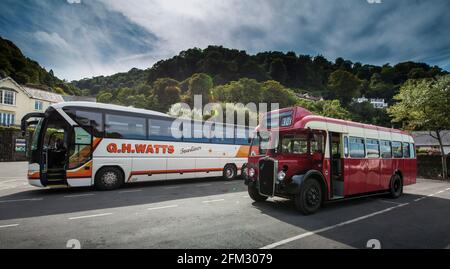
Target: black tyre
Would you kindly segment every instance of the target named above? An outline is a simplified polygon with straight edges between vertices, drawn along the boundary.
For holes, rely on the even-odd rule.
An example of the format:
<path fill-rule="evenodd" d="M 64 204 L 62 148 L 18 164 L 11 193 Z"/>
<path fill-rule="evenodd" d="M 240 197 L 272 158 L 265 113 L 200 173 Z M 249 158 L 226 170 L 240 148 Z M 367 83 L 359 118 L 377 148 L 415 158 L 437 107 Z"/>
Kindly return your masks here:
<path fill-rule="evenodd" d="M 232 180 L 236 178 L 237 174 L 237 170 L 236 166 L 231 164 L 227 164 L 224 168 L 223 173 L 223 178 L 226 180 Z"/>
<path fill-rule="evenodd" d="M 242 179 L 246 179 L 247 177 L 247 166 L 248 165 L 244 164 L 241 169 L 241 172 L 240 176 Z"/>
<path fill-rule="evenodd" d="M 256 187 L 257 186 L 250 186 L 249 184 L 248 189 L 248 193 L 251 199 L 255 201 L 256 202 L 262 202 L 268 199 L 268 197 L 261 195 Z"/>
<path fill-rule="evenodd" d="M 393 199 L 399 198 L 403 193 L 403 183 L 401 177 L 398 175 L 394 175 L 391 180 L 390 185 L 389 193 L 389 197 Z"/>
<path fill-rule="evenodd" d="M 123 173 L 119 168 L 115 167 L 104 167 L 106 168 L 101 168 L 99 172 L 96 175 L 95 181 L 95 185 L 96 189 L 101 190 L 113 190 L 121 187 L 124 183 L 124 177 Z"/>
<path fill-rule="evenodd" d="M 322 189 L 320 183 L 315 179 L 307 179 L 302 185 L 300 193 L 295 196 L 294 200 L 296 208 L 303 214 L 306 215 L 312 214 L 318 211 L 322 204 L 323 196 Z"/>

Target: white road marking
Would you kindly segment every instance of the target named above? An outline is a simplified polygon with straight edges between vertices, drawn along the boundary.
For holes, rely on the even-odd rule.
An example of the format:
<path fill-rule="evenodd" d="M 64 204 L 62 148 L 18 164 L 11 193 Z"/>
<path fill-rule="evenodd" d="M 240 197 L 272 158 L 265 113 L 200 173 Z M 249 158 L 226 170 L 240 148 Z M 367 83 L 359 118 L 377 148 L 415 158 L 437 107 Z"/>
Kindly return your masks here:
<path fill-rule="evenodd" d="M 136 189 L 138 190 L 133 190 L 119 191 L 120 194 L 127 193 L 139 192 L 143 190 L 141 189 Z"/>
<path fill-rule="evenodd" d="M 0 203 L 6 203 L 15 202 L 30 201 L 39 201 L 44 199 L 42 198 L 32 198 L 30 199 L 24 199 L 8 200 L 0 200 Z"/>
<path fill-rule="evenodd" d="M 195 187 L 203 187 L 210 186 L 213 184 L 197 184 L 199 185 L 195 185 Z"/>
<path fill-rule="evenodd" d="M 165 187 L 165 189 L 174 189 L 181 188 L 181 186 L 172 186 L 168 187 Z"/>
<path fill-rule="evenodd" d="M 446 191 L 450 191 L 450 188 L 447 188 Z"/>
<path fill-rule="evenodd" d="M 224 183 L 224 185 L 233 185 L 238 183 L 236 182 L 228 182 Z"/>
<path fill-rule="evenodd" d="M 225 201 L 225 199 L 216 199 L 214 200 L 210 200 L 202 201 L 202 203 L 211 203 Z"/>
<path fill-rule="evenodd" d="M 242 198 L 251 198 L 247 195 L 243 195 L 245 196 L 242 196 Z"/>
<path fill-rule="evenodd" d="M 12 182 L 18 181 L 22 181 L 25 179 L 10 179 L 12 180 L 0 181 L 0 184 Z"/>
<path fill-rule="evenodd" d="M 422 198 L 418 198 L 413 201 L 416 202 L 417 202 L 427 198 L 428 197 L 420 197 Z"/>
<path fill-rule="evenodd" d="M 395 202 L 387 200 L 382 199 L 378 199 L 376 200 L 382 202 L 386 203 L 399 205 L 403 203 L 401 203 Z"/>
<path fill-rule="evenodd" d="M 101 217 L 102 216 L 112 215 L 112 213 L 104 213 L 100 214 L 88 215 L 83 216 L 73 217 L 69 218 L 69 220 L 83 219 L 86 218 Z"/>
<path fill-rule="evenodd" d="M 0 228 L 15 227 L 20 225 L 18 224 L 11 224 L 7 225 L 0 225 Z"/>
<path fill-rule="evenodd" d="M 165 206 L 157 207 L 147 208 L 147 210 L 156 210 L 160 209 L 173 208 L 178 207 L 178 205 L 167 205 L 169 206 Z"/>
<path fill-rule="evenodd" d="M 80 194 L 78 195 L 67 195 L 63 197 L 68 198 L 83 197 L 88 196 L 92 196 L 95 194 Z"/>
<path fill-rule="evenodd" d="M 338 224 L 329 226 L 309 232 L 308 232 L 276 242 L 265 246 L 260 249 L 272 249 L 279 246 L 307 237 L 313 235 L 331 230 L 340 227 L 360 221 L 368 218 L 388 212 L 394 209 L 409 205 L 409 203 L 406 203 L 391 207 L 369 214 L 360 217 L 347 221 L 339 223 Z"/>
<path fill-rule="evenodd" d="M 445 192 L 445 190 L 441 190 L 443 191 L 439 191 L 436 193 L 434 194 L 440 194 Z"/>

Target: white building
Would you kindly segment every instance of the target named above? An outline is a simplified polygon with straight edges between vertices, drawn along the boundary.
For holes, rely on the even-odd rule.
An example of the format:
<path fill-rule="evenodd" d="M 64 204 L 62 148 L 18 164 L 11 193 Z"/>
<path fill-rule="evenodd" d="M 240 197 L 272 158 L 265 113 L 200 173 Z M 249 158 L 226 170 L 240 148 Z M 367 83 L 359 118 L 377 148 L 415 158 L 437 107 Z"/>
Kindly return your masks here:
<path fill-rule="evenodd" d="M 7 77 L 0 80 L 0 125 L 6 126 L 13 125 L 20 125 L 20 122 L 23 116 L 31 112 L 43 112 L 52 104 L 62 102 L 64 101 L 61 95 L 21 85 L 16 82 L 10 77 Z"/>
<path fill-rule="evenodd" d="M 388 105 L 385 101 L 385 99 L 379 98 L 373 98 L 369 99 L 363 96 L 364 97 L 357 98 L 353 100 L 358 103 L 368 102 L 372 104 L 374 108 L 382 109 L 388 107 Z"/>

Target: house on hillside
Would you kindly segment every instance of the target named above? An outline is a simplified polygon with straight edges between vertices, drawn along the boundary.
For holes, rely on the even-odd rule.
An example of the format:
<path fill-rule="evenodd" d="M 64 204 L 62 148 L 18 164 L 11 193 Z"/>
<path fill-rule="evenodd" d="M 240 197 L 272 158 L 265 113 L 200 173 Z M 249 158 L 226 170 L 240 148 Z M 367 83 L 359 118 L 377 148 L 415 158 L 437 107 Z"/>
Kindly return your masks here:
<path fill-rule="evenodd" d="M 440 151 L 439 144 L 437 139 L 431 136 L 429 131 L 416 131 L 411 133 L 414 139 L 416 146 L 418 152 L 426 152 L 429 154 L 433 154 L 440 155 Z M 450 154 L 450 130 L 447 130 L 442 132 L 442 139 L 444 148 L 444 152 L 446 155 Z M 435 136 L 435 134 L 432 135 Z"/>
<path fill-rule="evenodd" d="M 59 94 L 25 86 L 19 84 L 9 77 L 0 79 L 0 125 L 6 126 L 15 125 L 20 125 L 21 118 L 26 114 L 32 112 L 43 112 L 52 104 L 62 102 L 64 101 L 63 97 Z"/>
<path fill-rule="evenodd" d="M 297 93 L 296 96 L 300 99 L 302 99 L 308 101 L 314 101 L 314 102 L 318 101 L 322 101 L 324 100 L 323 97 L 321 97 L 313 96 L 308 93 L 300 94 L 302 93 Z"/>
<path fill-rule="evenodd" d="M 388 105 L 385 101 L 385 99 L 379 98 L 373 98 L 369 99 L 363 96 L 359 98 L 354 98 L 356 99 L 352 100 L 358 103 L 368 102 L 373 105 L 374 109 L 375 108 L 381 109 L 389 107 L 388 106 Z"/>

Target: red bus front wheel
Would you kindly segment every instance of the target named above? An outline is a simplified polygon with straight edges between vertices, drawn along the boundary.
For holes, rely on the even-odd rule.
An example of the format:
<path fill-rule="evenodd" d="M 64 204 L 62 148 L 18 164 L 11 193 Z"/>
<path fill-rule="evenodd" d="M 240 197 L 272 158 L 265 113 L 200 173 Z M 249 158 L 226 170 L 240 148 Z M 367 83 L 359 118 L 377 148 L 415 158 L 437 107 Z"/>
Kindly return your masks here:
<path fill-rule="evenodd" d="M 309 215 L 314 213 L 318 211 L 322 204 L 322 191 L 320 183 L 315 179 L 310 178 L 306 180 L 301 188 L 300 193 L 295 196 L 294 201 L 296 207 L 301 213 L 305 215 Z"/>

